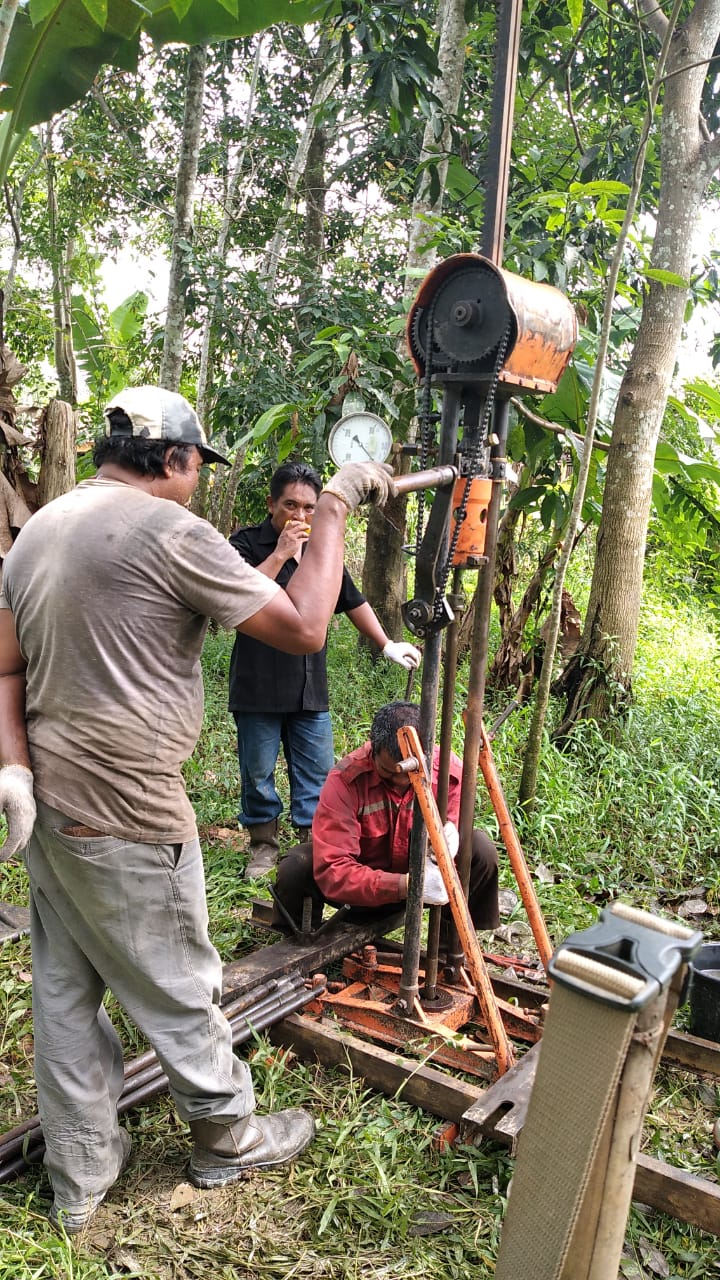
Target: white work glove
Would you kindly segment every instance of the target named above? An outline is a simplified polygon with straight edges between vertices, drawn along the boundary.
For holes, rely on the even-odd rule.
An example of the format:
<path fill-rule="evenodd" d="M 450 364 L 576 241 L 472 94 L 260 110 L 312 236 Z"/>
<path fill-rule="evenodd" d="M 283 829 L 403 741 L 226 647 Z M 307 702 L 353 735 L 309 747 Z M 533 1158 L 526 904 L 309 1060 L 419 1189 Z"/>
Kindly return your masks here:
<path fill-rule="evenodd" d="M 36 807 L 33 792 L 33 774 L 27 767 L 15 764 L 0 768 L 0 812 L 5 813 L 8 829 L 6 841 L 0 848 L 0 861 L 5 861 L 27 846 L 31 836 L 36 817 Z"/>
<path fill-rule="evenodd" d="M 425 866 L 423 892 L 423 904 L 434 906 L 443 906 L 450 900 L 443 881 L 440 869 L 430 853 L 428 853 Z"/>
<path fill-rule="evenodd" d="M 383 507 L 389 498 L 395 496 L 395 489 L 392 478 L 392 469 L 389 465 L 367 461 L 369 462 L 347 463 L 341 467 L 322 491 L 341 499 L 352 512 L 365 500 Z"/>
<path fill-rule="evenodd" d="M 455 824 L 451 821 L 447 821 L 442 828 L 445 836 L 446 842 L 451 858 L 455 858 L 459 848 L 459 833 Z"/>
<path fill-rule="evenodd" d="M 382 656 L 410 670 L 415 669 L 419 666 L 421 655 L 420 651 L 413 645 L 405 642 L 397 642 L 389 640 L 382 649 Z"/>

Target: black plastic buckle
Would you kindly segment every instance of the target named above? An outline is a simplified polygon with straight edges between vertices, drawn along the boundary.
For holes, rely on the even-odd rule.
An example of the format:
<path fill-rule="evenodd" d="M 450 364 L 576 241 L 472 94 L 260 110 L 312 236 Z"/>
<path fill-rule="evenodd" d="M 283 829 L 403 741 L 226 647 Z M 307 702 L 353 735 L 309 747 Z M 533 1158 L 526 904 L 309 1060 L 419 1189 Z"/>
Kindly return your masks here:
<path fill-rule="evenodd" d="M 551 958 L 548 967 L 549 976 L 560 985 L 580 991 L 601 1003 L 630 1011 L 642 1009 L 660 994 L 683 963 L 688 964 L 703 940 L 702 932 L 694 931 L 685 940 L 620 916 L 609 907 L 603 910 L 597 923 L 585 930 L 572 935 L 559 946 Z M 606 966 L 643 980 L 645 984 L 635 996 L 628 998 L 605 991 L 557 968 L 556 959 L 567 951 L 596 961 Z M 685 984 L 686 989 L 690 971 L 689 966 Z"/>

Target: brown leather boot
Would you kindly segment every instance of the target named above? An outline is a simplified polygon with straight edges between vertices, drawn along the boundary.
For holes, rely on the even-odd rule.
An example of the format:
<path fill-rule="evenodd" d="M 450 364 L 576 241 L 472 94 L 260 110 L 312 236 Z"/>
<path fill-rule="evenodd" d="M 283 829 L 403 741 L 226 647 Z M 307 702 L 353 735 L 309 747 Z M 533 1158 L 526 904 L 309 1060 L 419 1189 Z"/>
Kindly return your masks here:
<path fill-rule="evenodd" d="M 250 857 L 244 872 L 244 878 L 249 879 L 265 875 L 272 871 L 276 864 L 279 851 L 278 830 L 278 819 L 266 823 L 256 824 L 248 828 L 250 839 Z"/>
<path fill-rule="evenodd" d="M 299 1108 L 293 1108 L 259 1117 L 254 1113 L 229 1125 L 207 1120 L 191 1121 L 190 1129 L 195 1141 L 189 1165 L 189 1179 L 196 1187 L 211 1188 L 237 1181 L 250 1172 L 287 1163 L 302 1152 L 309 1144 L 315 1133 L 314 1120 L 308 1112 Z"/>

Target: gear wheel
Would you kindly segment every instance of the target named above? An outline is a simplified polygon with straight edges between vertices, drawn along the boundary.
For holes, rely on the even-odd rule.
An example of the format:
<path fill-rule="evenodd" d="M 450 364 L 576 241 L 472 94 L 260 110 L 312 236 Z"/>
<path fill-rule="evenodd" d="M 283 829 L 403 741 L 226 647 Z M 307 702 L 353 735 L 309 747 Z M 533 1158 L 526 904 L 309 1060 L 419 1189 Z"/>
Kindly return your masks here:
<path fill-rule="evenodd" d="M 418 308 L 412 319 L 410 337 L 413 354 L 424 364 L 427 352 L 428 313 L 433 309 L 432 337 L 432 362 L 435 369 L 457 364 L 476 366 L 490 353 L 496 349 L 513 317 L 502 282 L 496 271 L 481 264 L 455 271 L 441 284 L 430 305 Z"/>

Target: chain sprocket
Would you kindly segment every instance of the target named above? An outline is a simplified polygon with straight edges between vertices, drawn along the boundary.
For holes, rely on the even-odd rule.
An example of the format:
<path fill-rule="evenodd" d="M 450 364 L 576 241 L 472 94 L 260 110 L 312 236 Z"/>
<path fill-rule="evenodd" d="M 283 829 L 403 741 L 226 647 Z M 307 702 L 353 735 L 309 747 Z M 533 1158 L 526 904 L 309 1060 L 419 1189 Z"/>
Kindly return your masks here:
<path fill-rule="evenodd" d="M 512 319 L 512 314 L 502 282 L 496 271 L 482 263 L 453 272 L 439 287 L 433 299 L 434 309 L 431 362 L 435 369 L 447 368 L 452 365 L 477 366 L 496 349 Z M 409 336 L 413 354 L 425 365 L 427 358 L 428 307 L 418 307 L 412 319 Z"/>

